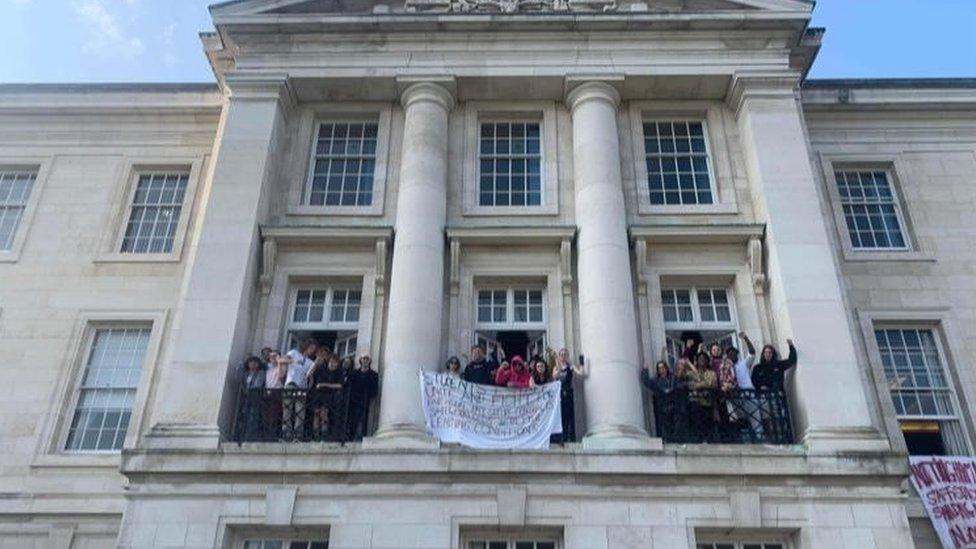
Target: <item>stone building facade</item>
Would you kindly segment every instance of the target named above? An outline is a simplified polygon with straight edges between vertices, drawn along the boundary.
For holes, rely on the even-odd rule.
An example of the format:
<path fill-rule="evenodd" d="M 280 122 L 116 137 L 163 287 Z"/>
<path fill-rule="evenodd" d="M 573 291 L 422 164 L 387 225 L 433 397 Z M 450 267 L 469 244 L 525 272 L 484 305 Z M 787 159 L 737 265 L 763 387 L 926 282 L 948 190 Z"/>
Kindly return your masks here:
<path fill-rule="evenodd" d="M 0 392 L 0 547 L 272 547 L 257 540 L 307 540 L 338 548 L 867 548 L 936 547 L 938 542 L 906 480 L 908 452 L 972 454 L 976 301 L 976 81 L 815 81 L 804 78 L 818 51 L 822 31 L 808 28 L 813 5 L 805 0 L 411 0 L 384 5 L 365 0 L 240 0 L 211 7 L 216 32 L 201 37 L 218 82 L 210 85 L 1 85 L 0 92 L 0 335 L 11 376 Z M 425 433 L 417 375 L 485 341 L 502 341 L 521 352 L 563 347 L 587 357 L 591 375 L 577 383 L 577 425 L 582 441 L 541 451 L 477 451 L 437 443 Z M 638 370 L 689 329 L 724 343 L 741 331 L 783 349 L 789 337 L 800 348 L 800 364 L 787 380 L 794 444 L 673 444 L 657 436 L 651 399 L 638 383 Z M 369 436 L 356 443 L 235 441 L 241 360 L 265 346 L 282 348 L 310 332 L 345 352 L 375 356 L 382 381 Z"/>

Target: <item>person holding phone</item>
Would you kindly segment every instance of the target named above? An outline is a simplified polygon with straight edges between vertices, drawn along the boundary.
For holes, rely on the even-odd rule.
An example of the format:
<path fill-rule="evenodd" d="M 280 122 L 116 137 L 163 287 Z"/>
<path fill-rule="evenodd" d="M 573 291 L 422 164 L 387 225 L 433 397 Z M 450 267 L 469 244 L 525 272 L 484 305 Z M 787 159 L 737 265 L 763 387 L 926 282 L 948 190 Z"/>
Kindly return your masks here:
<path fill-rule="evenodd" d="M 556 362 L 553 373 L 553 381 L 561 382 L 561 403 L 562 433 L 557 442 L 562 443 L 576 441 L 575 424 L 575 406 L 574 377 L 584 378 L 587 376 L 587 368 L 583 354 L 579 355 L 577 366 L 571 363 L 569 351 L 565 348 L 561 348 L 557 353 Z"/>

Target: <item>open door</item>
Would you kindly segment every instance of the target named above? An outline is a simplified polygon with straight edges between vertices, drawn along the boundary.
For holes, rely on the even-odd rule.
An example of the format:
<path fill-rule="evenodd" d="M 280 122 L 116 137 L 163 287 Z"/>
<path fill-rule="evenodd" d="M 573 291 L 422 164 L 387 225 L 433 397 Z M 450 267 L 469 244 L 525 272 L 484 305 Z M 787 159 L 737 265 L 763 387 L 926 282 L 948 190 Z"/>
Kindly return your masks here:
<path fill-rule="evenodd" d="M 358 333 L 354 330 L 349 332 L 339 332 L 334 345 L 334 354 L 342 358 L 350 357 L 354 359 L 357 351 L 358 339 Z"/>

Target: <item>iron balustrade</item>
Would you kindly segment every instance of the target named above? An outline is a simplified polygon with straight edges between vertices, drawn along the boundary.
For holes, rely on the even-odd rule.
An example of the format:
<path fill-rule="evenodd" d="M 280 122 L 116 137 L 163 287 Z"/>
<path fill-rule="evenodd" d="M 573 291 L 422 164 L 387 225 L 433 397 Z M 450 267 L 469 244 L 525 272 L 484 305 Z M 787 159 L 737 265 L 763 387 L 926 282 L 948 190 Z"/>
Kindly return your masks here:
<path fill-rule="evenodd" d="M 671 443 L 779 444 L 793 444 L 794 440 L 790 415 L 785 392 L 781 390 L 764 390 L 738 389 L 725 392 L 713 389 L 690 391 L 680 386 L 672 392 L 654 394 L 655 420 L 658 436 Z"/>
<path fill-rule="evenodd" d="M 367 406 L 351 402 L 346 391 L 339 389 L 302 389 L 294 388 L 272 389 L 258 388 L 241 390 L 238 399 L 236 419 L 233 435 L 235 442 L 337 442 L 342 443 L 362 439 L 365 434 L 368 417 Z"/>

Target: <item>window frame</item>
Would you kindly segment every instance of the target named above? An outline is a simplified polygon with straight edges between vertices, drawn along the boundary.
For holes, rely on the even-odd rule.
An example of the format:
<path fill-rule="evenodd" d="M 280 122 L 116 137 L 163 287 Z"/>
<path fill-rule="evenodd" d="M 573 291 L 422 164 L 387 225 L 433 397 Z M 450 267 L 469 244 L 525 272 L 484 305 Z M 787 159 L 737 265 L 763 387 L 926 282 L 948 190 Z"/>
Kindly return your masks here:
<path fill-rule="evenodd" d="M 660 116 L 642 116 L 638 131 L 640 136 L 641 158 L 644 176 L 641 202 L 645 199 L 648 207 L 666 209 L 683 208 L 688 209 L 709 208 L 720 203 L 720 198 L 712 158 L 713 154 L 709 133 L 708 120 L 704 117 L 675 117 L 667 118 Z M 692 204 L 654 204 L 650 202 L 650 190 L 649 185 L 650 175 L 645 167 L 648 156 L 644 144 L 646 137 L 644 130 L 644 125 L 649 123 L 655 124 L 664 123 L 681 123 L 685 124 L 700 123 L 702 127 L 702 131 L 705 148 L 706 165 L 712 202 L 705 204 L 698 203 Z M 673 156 L 677 157 L 686 154 L 675 151 Z M 691 157 L 695 154 L 690 152 L 686 156 Z"/>
<path fill-rule="evenodd" d="M 94 261 L 99 262 L 138 263 L 165 262 L 177 262 L 181 261 L 191 221 L 196 213 L 196 198 L 207 157 L 130 158 L 126 160 L 121 171 L 122 175 L 115 201 L 115 213 L 110 217 L 103 235 L 99 253 Z M 180 213 L 173 239 L 173 246 L 169 252 L 149 253 L 121 252 L 140 177 L 149 173 L 187 173 L 188 178 Z"/>
<path fill-rule="evenodd" d="M 559 214 L 558 151 L 555 102 L 546 101 L 501 102 L 495 101 L 468 101 L 465 108 L 465 148 L 462 179 L 463 185 L 462 215 L 467 216 L 496 216 L 555 215 Z M 529 206 L 480 206 L 480 140 L 481 124 L 486 122 L 538 122 L 540 127 L 540 204 Z"/>
<path fill-rule="evenodd" d="M 460 549 L 468 549 L 471 543 L 482 542 L 496 542 L 503 541 L 507 545 L 506 549 L 514 549 L 517 542 L 552 542 L 554 549 L 562 549 L 564 545 L 562 532 L 543 527 L 539 528 L 512 529 L 508 528 L 462 528 L 458 539 Z"/>
<path fill-rule="evenodd" d="M 292 182 L 289 189 L 286 211 L 287 216 L 383 216 L 391 149 L 391 131 L 392 105 L 385 103 L 353 102 L 346 103 L 313 103 L 303 110 L 299 124 L 299 143 L 305 143 L 308 148 L 294 147 L 291 159 L 295 166 L 290 173 Z M 369 206 L 310 205 L 307 200 L 311 190 L 320 126 L 325 123 L 342 123 L 373 122 L 377 123 L 377 139 L 374 161 L 372 202 Z"/>
<path fill-rule="evenodd" d="M 834 187 L 837 192 L 838 203 L 844 218 L 844 227 L 847 238 L 847 242 L 854 253 L 892 252 L 896 253 L 913 250 L 912 242 L 908 233 L 900 196 L 895 190 L 893 170 L 889 168 L 879 169 L 873 169 L 862 167 L 846 167 L 842 165 L 836 165 L 831 175 Z M 884 173 L 892 196 L 891 204 L 893 207 L 898 225 L 897 229 L 904 242 L 902 246 L 879 247 L 855 246 L 852 240 L 853 236 L 847 223 L 847 216 L 843 206 L 854 205 L 868 205 L 867 202 L 853 203 L 849 200 L 845 201 L 839 194 L 839 182 L 837 178 L 838 173 L 851 174 L 858 174 L 858 178 L 865 173 Z"/>
<path fill-rule="evenodd" d="M 629 114 L 631 147 L 631 162 L 634 172 L 634 188 L 628 199 L 633 199 L 637 205 L 637 213 L 642 216 L 655 215 L 736 215 L 740 213 L 737 198 L 736 179 L 728 142 L 735 136 L 728 133 L 738 131 L 729 125 L 726 119 L 728 111 L 724 103 L 712 101 L 676 101 L 631 101 Z M 644 122 L 666 122 L 678 121 L 701 122 L 703 126 L 713 204 L 684 205 L 650 204 L 649 179 L 646 167 L 643 126 Z"/>
<path fill-rule="evenodd" d="M 478 161 L 475 167 L 475 177 L 479 195 L 476 198 L 476 207 L 488 209 L 503 208 L 518 208 L 533 209 L 541 207 L 544 203 L 545 186 L 544 181 L 546 171 L 545 166 L 545 160 L 543 126 L 543 121 L 529 118 L 480 118 L 478 122 L 479 140 Z M 486 158 L 480 149 L 481 139 L 481 132 L 485 124 L 526 124 L 537 124 L 539 128 L 539 204 L 511 205 L 488 205 L 482 204 L 480 199 L 481 191 L 480 187 L 482 174 L 481 167 L 482 160 Z M 526 161 L 530 159 L 530 153 L 524 153 L 522 160 Z M 514 154 L 510 153 L 507 158 L 511 163 L 515 158 Z M 494 154 L 487 157 L 493 159 L 505 157 Z M 528 183 L 524 194 L 528 195 Z M 514 194 L 514 191 L 510 190 L 509 194 Z M 497 191 L 493 194 L 497 195 Z"/>
<path fill-rule="evenodd" d="M 302 189 L 300 206 L 310 208 L 321 208 L 341 210 L 345 211 L 350 209 L 367 210 L 371 209 L 376 200 L 377 160 L 377 155 L 379 151 L 380 135 L 380 124 L 377 116 L 376 119 L 366 116 L 360 118 L 346 116 L 342 117 L 320 117 L 315 120 L 309 160 L 304 183 Z M 373 153 L 374 170 L 371 185 L 371 200 L 369 205 L 329 205 L 325 204 L 319 205 L 312 205 L 310 201 L 314 179 L 317 157 L 319 156 L 317 150 L 321 128 L 326 124 L 357 124 L 359 123 L 375 123 L 377 127 L 376 134 L 376 147 Z"/>
<path fill-rule="evenodd" d="M 15 263 L 19 261 L 33 223 L 34 217 L 46 183 L 50 175 L 53 157 L 45 157 L 27 156 L 25 157 L 0 157 L 0 170 L 20 170 L 33 172 L 35 176 L 31 191 L 16 229 L 9 249 L 0 250 L 0 263 Z"/>
<path fill-rule="evenodd" d="M 935 262 L 935 256 L 921 247 L 915 233 L 913 218 L 907 203 L 904 199 L 902 174 L 910 172 L 904 162 L 895 156 L 876 156 L 856 154 L 819 154 L 823 182 L 832 213 L 836 233 L 843 260 L 849 262 L 888 261 L 908 261 Z M 906 245 L 902 248 L 854 248 L 844 213 L 835 174 L 839 171 L 881 171 L 886 172 Z"/>
<path fill-rule="evenodd" d="M 689 291 L 692 314 L 692 322 L 670 321 L 664 320 L 664 330 L 712 330 L 716 331 L 729 329 L 738 332 L 739 324 L 734 295 L 734 288 L 731 284 L 727 285 L 713 284 L 662 284 L 660 288 L 661 296 L 661 310 L 663 318 L 664 306 L 663 293 L 669 291 Z M 701 312 L 698 292 L 703 290 L 715 291 L 720 290 L 725 290 L 730 313 L 730 320 L 726 322 L 713 321 L 709 323 L 700 319 Z"/>
<path fill-rule="evenodd" d="M 943 335 L 938 327 L 930 324 L 909 321 L 905 322 L 878 321 L 873 323 L 871 336 L 876 339 L 876 332 L 880 330 L 912 330 L 920 332 L 930 332 L 932 336 L 946 385 L 945 391 L 948 395 L 949 401 L 955 411 L 955 415 L 927 415 L 907 416 L 898 414 L 895 408 L 894 418 L 899 427 L 903 421 L 934 421 L 940 423 L 951 421 L 957 422 L 961 436 L 962 454 L 946 454 L 950 455 L 971 455 L 974 447 L 966 421 L 966 411 L 960 399 L 954 372 L 950 365 L 947 353 L 943 343 Z M 891 402 L 894 410 L 894 398 L 892 393 L 895 389 L 888 381 L 881 359 L 881 351 L 875 339 L 874 358 L 881 366 L 881 380 L 888 388 L 886 396 Z M 913 388 L 917 391 L 924 391 L 928 388 Z"/>
<path fill-rule="evenodd" d="M 527 284 L 476 284 L 473 293 L 474 327 L 476 331 L 548 331 L 547 288 L 545 284 L 537 283 Z M 502 322 L 482 322 L 478 319 L 480 292 L 489 291 L 495 292 L 504 291 L 506 296 L 506 319 Z M 541 302 L 542 320 L 534 322 L 531 320 L 521 323 L 515 321 L 515 303 L 514 294 L 518 291 L 538 291 L 541 295 Z"/>
<path fill-rule="evenodd" d="M 188 169 L 181 169 L 174 167 L 170 169 L 147 169 L 141 168 L 134 172 L 134 180 L 132 184 L 131 194 L 126 206 L 122 225 L 119 232 L 119 242 L 117 253 L 129 256 L 159 255 L 160 256 L 172 254 L 176 247 L 179 230 L 179 224 L 183 217 L 183 210 L 186 204 L 187 198 L 186 194 L 189 189 L 189 183 L 190 173 Z M 139 186 L 144 176 L 160 176 L 158 175 L 185 177 L 187 178 L 183 199 L 179 206 L 180 213 L 173 236 L 173 242 L 169 251 L 161 252 L 147 252 L 125 251 L 124 247 L 128 233 L 128 227 L 132 220 L 133 214 L 137 207 L 153 207 L 157 208 L 174 207 L 170 205 L 155 204 L 155 205 L 136 204 L 135 199 Z"/>
<path fill-rule="evenodd" d="M 320 283 L 294 284 L 290 290 L 285 333 L 300 331 L 359 331 L 359 327 L 363 305 L 363 296 L 362 285 L 357 286 L 353 283 Z M 298 322 L 294 320 L 294 314 L 297 308 L 297 299 L 300 291 L 322 291 L 326 292 L 322 321 L 317 323 L 313 322 Z M 341 322 L 331 320 L 331 313 L 336 291 L 358 292 L 360 296 L 357 318 L 354 322 L 345 321 Z M 348 298 L 343 310 L 348 311 Z"/>
<path fill-rule="evenodd" d="M 81 384 L 96 331 L 100 329 L 137 326 L 149 328 L 150 332 L 139 380 L 132 406 L 130 419 L 122 449 L 134 448 L 141 436 L 150 390 L 150 381 L 155 378 L 162 338 L 167 324 L 168 310 L 162 309 L 139 311 L 81 311 L 75 325 L 68 354 L 66 358 L 68 365 L 60 375 L 57 388 L 53 394 L 48 414 L 32 465 L 39 467 L 87 466 L 96 467 L 118 467 L 121 457 L 121 451 L 74 451 L 66 449 L 68 433 L 80 395 Z"/>

